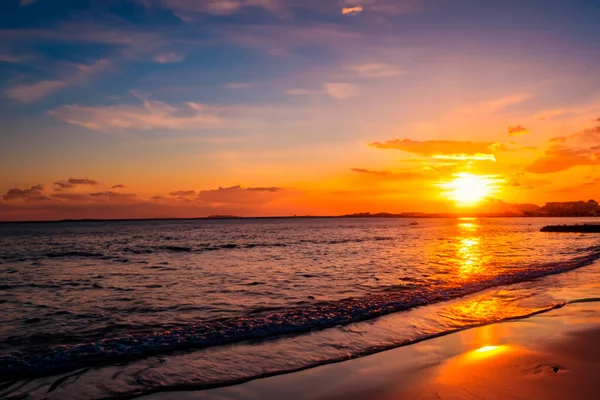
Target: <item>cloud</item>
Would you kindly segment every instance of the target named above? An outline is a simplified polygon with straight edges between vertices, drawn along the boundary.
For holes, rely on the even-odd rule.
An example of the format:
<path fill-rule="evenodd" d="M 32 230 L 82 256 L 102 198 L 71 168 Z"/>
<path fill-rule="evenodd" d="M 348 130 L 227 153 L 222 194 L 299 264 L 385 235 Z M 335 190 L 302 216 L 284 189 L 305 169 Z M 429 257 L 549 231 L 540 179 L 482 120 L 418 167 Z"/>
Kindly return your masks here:
<path fill-rule="evenodd" d="M 376 171 L 359 168 L 352 168 L 351 171 L 353 172 L 365 174 L 370 174 L 378 176 L 388 176 L 392 174 L 390 171 Z"/>
<path fill-rule="evenodd" d="M 54 187 L 57 191 L 65 189 L 70 189 L 75 187 L 79 185 L 89 185 L 93 186 L 98 185 L 97 181 L 85 178 L 70 178 L 66 181 L 58 181 L 54 182 Z"/>
<path fill-rule="evenodd" d="M 564 171 L 576 166 L 585 166 L 600 165 L 600 146 L 594 146 L 590 148 L 571 148 L 561 145 L 556 145 L 547 150 L 544 155 L 536 160 L 524 169 L 528 172 L 539 174 L 544 174 Z"/>
<path fill-rule="evenodd" d="M 342 14 L 345 15 L 356 15 L 363 11 L 363 7 L 361 6 L 354 6 L 352 7 L 343 7 L 341 11 Z"/>
<path fill-rule="evenodd" d="M 176 130 L 195 130 L 208 127 L 214 127 L 220 123 L 220 119 L 213 110 L 204 105 L 190 102 L 177 107 L 158 101 L 143 100 L 143 106 L 127 105 L 90 107 L 69 105 L 50 111 L 49 114 L 66 122 L 85 127 L 89 129 L 107 132 L 131 129 L 136 130 L 169 129 Z"/>
<path fill-rule="evenodd" d="M 323 88 L 326 94 L 332 98 L 341 100 L 350 98 L 355 97 L 358 93 L 358 88 L 355 84 L 337 82 L 339 83 L 324 83 Z"/>
<path fill-rule="evenodd" d="M 29 55 L 20 55 L 4 54 L 0 54 L 0 62 L 13 63 L 19 63 L 34 58 L 33 56 Z"/>
<path fill-rule="evenodd" d="M 41 185 L 36 185 L 31 187 L 28 189 L 24 189 L 14 188 L 10 189 L 3 195 L 3 199 L 6 201 L 20 200 L 29 201 L 37 201 L 48 200 L 48 197 L 44 196 L 42 192 L 44 187 Z"/>
<path fill-rule="evenodd" d="M 385 170 L 370 170 L 362 168 L 351 168 L 352 172 L 376 178 L 386 179 L 393 180 L 405 180 L 419 178 L 423 178 L 424 174 L 420 171 L 411 171 L 409 170 L 397 172 Z"/>
<path fill-rule="evenodd" d="M 90 199 L 88 194 L 65 193 L 64 193 L 53 193 L 50 197 L 62 200 L 77 201 L 86 201 Z"/>
<path fill-rule="evenodd" d="M 72 73 L 63 79 L 45 80 L 39 81 L 34 83 L 17 85 L 9 88 L 4 91 L 5 95 L 20 102 L 32 102 L 70 86 L 75 85 L 81 85 L 87 83 L 90 77 L 98 73 L 109 69 L 111 65 L 109 61 L 105 59 L 100 59 L 91 64 L 74 64 Z"/>
<path fill-rule="evenodd" d="M 528 172 L 540 174 L 559 172 L 564 171 L 577 166 L 591 166 L 600 165 L 600 126 L 586 129 L 568 136 L 557 137 L 549 139 L 550 147 L 545 153 L 526 168 Z"/>
<path fill-rule="evenodd" d="M 594 119 L 593 115 L 596 115 L 600 106 L 600 99 L 597 99 L 586 104 L 578 104 L 570 107 L 549 109 L 540 111 L 533 116 L 538 120 L 543 121 L 561 117 L 563 118 L 568 117 L 573 117 L 573 116 L 584 119 Z"/>
<path fill-rule="evenodd" d="M 574 134 L 569 137 L 570 140 L 575 140 L 586 143 L 596 143 L 600 144 L 600 126 L 597 127 L 586 129 L 580 132 Z"/>
<path fill-rule="evenodd" d="M 397 67 L 381 63 L 371 63 L 367 64 L 355 65 L 346 66 L 345 69 L 355 73 L 362 77 L 367 78 L 386 78 L 395 76 L 400 75 L 404 73 L 404 71 Z"/>
<path fill-rule="evenodd" d="M 186 22 L 190 20 L 190 15 L 199 14 L 207 14 L 221 16 L 232 15 L 246 7 L 260 7 L 274 15 L 285 15 L 284 0 L 136 0 L 140 3 L 147 7 L 153 7 L 166 9 L 170 10 L 181 19 Z"/>
<path fill-rule="evenodd" d="M 529 133 L 529 130 L 521 125 L 516 125 L 518 126 L 509 126 L 508 128 L 508 132 L 509 136 L 524 135 Z"/>
<path fill-rule="evenodd" d="M 560 136 L 562 137 L 554 137 L 548 140 L 548 142 L 553 143 L 564 143 L 566 142 L 568 138 L 564 136 Z"/>
<path fill-rule="evenodd" d="M 171 192 L 170 194 L 171 196 L 180 197 L 192 196 L 196 194 L 197 193 L 193 190 L 188 190 L 184 191 L 179 191 Z"/>
<path fill-rule="evenodd" d="M 293 89 L 286 90 L 287 95 L 298 96 L 306 96 L 318 93 L 318 92 L 313 91 L 304 89 L 297 88 Z"/>
<path fill-rule="evenodd" d="M 77 185 L 97 185 L 98 183 L 97 181 L 85 178 L 78 179 L 76 178 L 71 178 L 67 181 L 70 183 Z"/>
<path fill-rule="evenodd" d="M 110 191 L 106 191 L 102 192 L 91 193 L 88 195 L 94 197 L 98 198 L 119 199 L 128 199 L 132 198 L 137 197 L 137 195 L 132 193 L 122 193 Z"/>
<path fill-rule="evenodd" d="M 477 103 L 471 106 L 462 109 L 463 112 L 475 114 L 487 113 L 491 113 L 499 111 L 513 105 L 519 104 L 533 97 L 532 95 L 528 94 L 516 94 L 495 99 L 483 101 Z"/>
<path fill-rule="evenodd" d="M 45 81 L 41 81 L 31 84 L 15 86 L 6 90 L 4 95 L 21 102 L 31 102 L 69 86 L 69 83 L 65 81 L 55 80 L 49 80 Z"/>
<path fill-rule="evenodd" d="M 384 142 L 374 142 L 369 144 L 369 146 L 381 149 L 393 149 L 402 151 L 441 159 L 462 160 L 495 160 L 494 153 L 505 150 L 504 146 L 498 143 L 488 142 L 452 141 L 437 141 L 433 140 L 425 141 L 415 141 L 407 139 L 397 139 Z"/>
<path fill-rule="evenodd" d="M 179 53 L 162 53 L 164 54 L 159 54 L 155 55 L 154 60 L 159 63 L 163 64 L 168 63 L 175 63 L 180 62 L 185 60 L 185 56 L 183 54 Z"/>
<path fill-rule="evenodd" d="M 228 89 L 238 90 L 236 89 L 245 89 L 251 87 L 252 85 L 248 83 L 240 82 L 232 82 L 225 85 Z"/>
<path fill-rule="evenodd" d="M 273 201 L 281 194 L 285 192 L 285 189 L 277 187 L 250 187 L 246 188 L 239 186 L 225 187 L 227 188 L 220 187 L 215 190 L 205 190 L 198 192 L 197 199 L 203 202 L 216 204 L 227 203 L 243 203 L 264 204 Z"/>
<path fill-rule="evenodd" d="M 562 109 L 556 109 L 554 110 L 545 110 L 538 113 L 534 116 L 536 119 L 541 121 L 556 117 L 563 115 L 567 113 L 567 111 Z"/>
<path fill-rule="evenodd" d="M 120 184 L 116 184 L 111 187 L 111 189 L 121 189 L 126 188 L 126 185 Z"/>
<path fill-rule="evenodd" d="M 566 187 L 559 189 L 556 190 L 556 192 L 561 193 L 567 193 L 571 194 L 582 190 L 588 190 L 591 188 L 595 188 L 596 186 L 600 186 L 600 176 L 592 181 L 590 181 L 577 185 Z"/>

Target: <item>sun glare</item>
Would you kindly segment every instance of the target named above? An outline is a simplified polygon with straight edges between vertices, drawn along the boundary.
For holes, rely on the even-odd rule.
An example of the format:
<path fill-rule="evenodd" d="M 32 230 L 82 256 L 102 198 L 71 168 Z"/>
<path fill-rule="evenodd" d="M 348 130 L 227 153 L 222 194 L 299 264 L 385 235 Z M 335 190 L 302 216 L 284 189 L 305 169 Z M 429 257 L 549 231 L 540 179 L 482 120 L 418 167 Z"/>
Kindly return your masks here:
<path fill-rule="evenodd" d="M 455 175 L 455 178 L 451 181 L 440 186 L 445 190 L 445 195 L 452 200 L 459 206 L 474 206 L 495 192 L 496 188 L 495 184 L 496 180 L 492 178 L 484 176 L 480 176 L 469 173 L 460 173 Z"/>

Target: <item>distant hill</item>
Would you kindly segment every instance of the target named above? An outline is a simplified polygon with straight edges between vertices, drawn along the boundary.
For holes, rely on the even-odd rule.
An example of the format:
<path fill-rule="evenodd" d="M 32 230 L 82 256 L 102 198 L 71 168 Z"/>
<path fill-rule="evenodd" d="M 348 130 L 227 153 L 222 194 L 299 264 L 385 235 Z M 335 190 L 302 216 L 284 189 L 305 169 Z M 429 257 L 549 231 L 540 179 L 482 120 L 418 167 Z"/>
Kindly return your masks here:
<path fill-rule="evenodd" d="M 536 211 L 532 211 L 524 212 L 528 216 L 566 217 L 586 217 L 590 216 L 595 217 L 600 216 L 600 206 L 598 202 L 594 200 L 590 200 L 586 202 L 582 201 L 572 202 L 551 202 L 547 203 Z"/>

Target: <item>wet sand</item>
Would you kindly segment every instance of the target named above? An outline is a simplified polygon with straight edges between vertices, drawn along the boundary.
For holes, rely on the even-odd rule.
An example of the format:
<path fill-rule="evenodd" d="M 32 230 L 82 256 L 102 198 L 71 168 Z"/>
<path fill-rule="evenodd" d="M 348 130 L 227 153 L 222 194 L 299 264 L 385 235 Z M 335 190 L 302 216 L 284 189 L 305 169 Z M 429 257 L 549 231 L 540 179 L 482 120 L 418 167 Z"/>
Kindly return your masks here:
<path fill-rule="evenodd" d="M 226 400 L 313 400 L 372 399 L 377 400 L 428 399 L 597 399 L 600 391 L 600 302 L 586 302 L 570 303 L 563 308 L 523 320 L 506 322 L 470 329 L 362 358 L 315 368 L 295 373 L 260 379 L 234 386 L 202 391 L 160 393 L 145 397 L 156 400 L 186 399 L 203 400 L 213 399 Z"/>

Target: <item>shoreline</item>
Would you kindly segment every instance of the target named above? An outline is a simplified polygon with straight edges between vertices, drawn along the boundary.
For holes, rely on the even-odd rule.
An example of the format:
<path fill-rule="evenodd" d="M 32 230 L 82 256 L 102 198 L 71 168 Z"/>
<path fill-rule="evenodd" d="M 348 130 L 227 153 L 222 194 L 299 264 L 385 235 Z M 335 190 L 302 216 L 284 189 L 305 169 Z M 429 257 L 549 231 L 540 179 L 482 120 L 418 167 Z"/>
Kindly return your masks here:
<path fill-rule="evenodd" d="M 206 390 L 161 392 L 141 397 L 150 400 L 206 400 L 210 399 L 231 400 L 273 400 L 283 398 L 290 400 L 322 400 L 363 399 L 385 400 L 409 398 L 430 399 L 463 399 L 480 398 L 489 399 L 568 398 L 589 399 L 596 398 L 600 383 L 594 379 L 600 372 L 600 349 L 596 348 L 600 337 L 600 303 L 597 298 L 574 300 L 562 307 L 522 319 L 515 319 L 448 333 L 371 355 L 294 372 L 256 379 L 235 385 Z"/>

